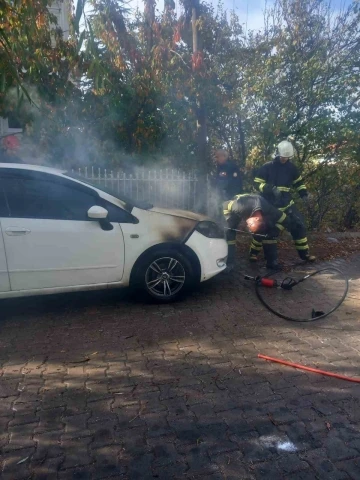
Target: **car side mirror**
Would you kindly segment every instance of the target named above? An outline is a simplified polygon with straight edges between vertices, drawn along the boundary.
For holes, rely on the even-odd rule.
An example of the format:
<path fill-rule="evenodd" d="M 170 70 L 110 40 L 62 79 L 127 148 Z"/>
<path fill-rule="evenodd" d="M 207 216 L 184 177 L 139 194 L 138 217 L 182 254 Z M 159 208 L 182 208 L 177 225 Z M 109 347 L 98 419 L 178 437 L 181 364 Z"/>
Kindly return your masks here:
<path fill-rule="evenodd" d="M 89 209 L 87 213 L 88 217 L 88 218 L 96 220 L 106 219 L 108 216 L 108 211 L 104 208 L 100 206 L 95 205 Z"/>
<path fill-rule="evenodd" d="M 113 225 L 111 223 L 108 219 L 108 211 L 104 208 L 100 206 L 95 205 L 89 209 L 87 213 L 88 217 L 88 218 L 99 221 L 101 228 L 106 231 L 109 231 L 113 229 Z"/>

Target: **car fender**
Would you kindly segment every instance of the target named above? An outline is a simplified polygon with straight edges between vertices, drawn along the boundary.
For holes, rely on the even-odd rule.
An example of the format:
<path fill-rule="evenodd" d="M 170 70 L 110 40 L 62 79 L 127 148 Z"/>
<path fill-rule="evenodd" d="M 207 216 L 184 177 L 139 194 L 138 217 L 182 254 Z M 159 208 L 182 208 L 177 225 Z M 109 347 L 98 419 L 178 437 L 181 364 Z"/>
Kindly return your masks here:
<path fill-rule="evenodd" d="M 167 242 L 163 243 L 160 243 L 149 248 L 140 255 L 134 264 L 131 271 L 130 278 L 130 285 L 134 285 L 136 283 L 136 279 L 142 264 L 146 261 L 147 257 L 159 251 L 165 250 L 170 252 L 172 251 L 180 253 L 189 260 L 193 269 L 194 273 L 194 279 L 196 282 L 200 281 L 201 273 L 201 267 L 199 259 L 195 252 L 188 246 L 183 243 L 174 243 Z"/>

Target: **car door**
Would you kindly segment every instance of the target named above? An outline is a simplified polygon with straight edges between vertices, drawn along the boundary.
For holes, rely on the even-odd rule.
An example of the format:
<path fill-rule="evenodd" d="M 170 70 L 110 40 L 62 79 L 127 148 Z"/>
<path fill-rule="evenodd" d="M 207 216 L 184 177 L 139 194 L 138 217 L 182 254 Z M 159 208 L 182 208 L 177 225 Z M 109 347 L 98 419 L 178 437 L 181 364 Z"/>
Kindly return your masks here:
<path fill-rule="evenodd" d="M 102 229 L 98 221 L 90 220 L 87 215 L 88 208 L 100 204 L 101 200 L 95 190 L 55 175 L 24 170 L 5 169 L 0 172 L 0 180 L 10 216 L 1 218 L 1 222 L 8 267 L 11 290 L 26 290 L 99 284 L 121 281 L 124 264 L 124 241 L 119 223 L 112 223 L 113 229 L 109 231 Z"/>

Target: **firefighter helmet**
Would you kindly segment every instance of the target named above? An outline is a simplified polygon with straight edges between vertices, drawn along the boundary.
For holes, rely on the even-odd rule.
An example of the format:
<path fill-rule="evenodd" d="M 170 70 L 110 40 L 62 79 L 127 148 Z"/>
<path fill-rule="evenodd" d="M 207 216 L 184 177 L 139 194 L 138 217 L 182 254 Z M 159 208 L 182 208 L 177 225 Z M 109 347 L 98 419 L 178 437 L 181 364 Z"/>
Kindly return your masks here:
<path fill-rule="evenodd" d="M 285 158 L 290 158 L 294 156 L 294 150 L 293 146 L 290 141 L 285 140 L 279 143 L 277 148 L 279 156 Z"/>

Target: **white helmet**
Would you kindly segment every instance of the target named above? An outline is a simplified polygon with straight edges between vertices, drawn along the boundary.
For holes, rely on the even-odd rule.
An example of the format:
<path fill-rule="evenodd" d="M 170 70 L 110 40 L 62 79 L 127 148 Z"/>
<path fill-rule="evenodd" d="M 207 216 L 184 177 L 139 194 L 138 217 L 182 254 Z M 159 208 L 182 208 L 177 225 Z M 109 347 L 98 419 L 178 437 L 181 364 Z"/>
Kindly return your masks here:
<path fill-rule="evenodd" d="M 282 157 L 286 158 L 290 158 L 294 156 L 294 150 L 293 146 L 289 141 L 285 140 L 281 142 L 280 142 L 277 147 L 279 156 Z"/>

